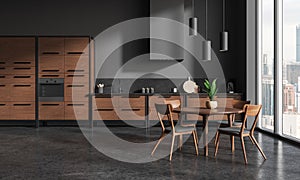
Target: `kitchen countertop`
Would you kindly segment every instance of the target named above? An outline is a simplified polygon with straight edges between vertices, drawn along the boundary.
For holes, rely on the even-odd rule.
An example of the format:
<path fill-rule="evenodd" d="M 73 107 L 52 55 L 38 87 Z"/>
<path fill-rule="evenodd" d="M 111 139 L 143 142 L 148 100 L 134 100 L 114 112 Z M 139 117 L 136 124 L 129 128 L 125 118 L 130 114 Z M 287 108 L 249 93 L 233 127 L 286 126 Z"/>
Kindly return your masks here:
<path fill-rule="evenodd" d="M 96 98 L 103 98 L 115 96 L 133 97 L 148 96 L 164 96 L 162 97 L 177 96 L 184 95 L 188 96 L 203 97 L 207 97 L 207 93 L 93 93 L 89 95 L 92 96 Z M 215 96 L 220 97 L 227 97 L 240 96 L 243 94 L 241 93 L 219 93 Z"/>

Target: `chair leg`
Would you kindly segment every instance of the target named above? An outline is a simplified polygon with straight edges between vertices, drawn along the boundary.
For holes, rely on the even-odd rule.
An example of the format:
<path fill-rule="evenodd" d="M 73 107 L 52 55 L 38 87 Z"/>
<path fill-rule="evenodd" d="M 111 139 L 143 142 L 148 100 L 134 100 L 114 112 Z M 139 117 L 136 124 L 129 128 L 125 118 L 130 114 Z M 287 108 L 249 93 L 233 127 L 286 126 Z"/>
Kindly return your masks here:
<path fill-rule="evenodd" d="M 158 146 L 165 137 L 167 135 L 163 134 L 159 139 L 155 146 L 154 147 L 152 151 L 151 156 L 153 156 L 153 155 L 156 150 Z"/>
<path fill-rule="evenodd" d="M 252 144 L 255 144 L 253 140 L 251 135 L 249 135 L 249 139 L 250 139 Z"/>
<path fill-rule="evenodd" d="M 175 139 L 175 135 L 172 135 L 172 141 L 171 145 L 170 156 L 169 160 L 171 161 L 172 159 L 173 148 Z"/>
<path fill-rule="evenodd" d="M 267 159 L 262 149 L 261 148 L 253 135 L 250 135 L 256 146 L 257 147 L 264 158 L 266 160 Z"/>
<path fill-rule="evenodd" d="M 214 156 L 216 157 L 218 150 L 219 146 L 220 134 L 221 133 L 217 132 L 216 140 L 216 144 Z"/>
<path fill-rule="evenodd" d="M 245 147 L 244 140 L 244 139 L 241 135 L 240 140 L 241 138 L 241 144 L 243 152 L 245 164 L 248 164 L 247 159 Z"/>
<path fill-rule="evenodd" d="M 231 151 L 234 152 L 235 148 L 234 140 L 234 136 L 230 136 L 231 147 Z"/>
<path fill-rule="evenodd" d="M 179 138 L 179 148 L 181 152 L 182 148 L 182 144 L 183 140 L 181 139 L 183 139 L 183 135 L 180 135 Z"/>
<path fill-rule="evenodd" d="M 215 137 L 215 141 L 214 142 L 216 146 L 217 143 L 217 137 L 219 133 L 219 131 L 217 131 Z"/>
<path fill-rule="evenodd" d="M 197 128 L 195 126 L 195 131 L 194 131 L 196 139 L 197 146 L 199 143 L 197 132 Z"/>
<path fill-rule="evenodd" d="M 196 135 L 196 130 L 192 132 L 193 136 L 194 142 L 196 153 L 197 157 L 198 155 L 198 145 Z"/>

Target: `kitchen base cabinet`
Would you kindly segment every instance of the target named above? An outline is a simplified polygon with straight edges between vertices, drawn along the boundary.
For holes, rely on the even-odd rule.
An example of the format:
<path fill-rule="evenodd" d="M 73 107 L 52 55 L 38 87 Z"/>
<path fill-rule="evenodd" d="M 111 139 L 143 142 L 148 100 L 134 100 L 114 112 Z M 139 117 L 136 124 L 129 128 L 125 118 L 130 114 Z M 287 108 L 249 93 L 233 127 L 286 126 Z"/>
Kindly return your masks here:
<path fill-rule="evenodd" d="M 10 118 L 10 107 L 9 102 L 0 102 L 0 120 L 9 120 Z"/>
<path fill-rule="evenodd" d="M 10 107 L 10 120 L 35 120 L 35 102 L 11 102 Z"/>
<path fill-rule="evenodd" d="M 40 102 L 39 105 L 39 120 L 64 120 L 64 102 Z"/>
<path fill-rule="evenodd" d="M 65 102 L 65 120 L 88 120 L 88 102 Z"/>
<path fill-rule="evenodd" d="M 120 120 L 117 114 L 114 109 L 108 109 L 98 108 L 94 107 L 93 110 L 93 120 Z"/>

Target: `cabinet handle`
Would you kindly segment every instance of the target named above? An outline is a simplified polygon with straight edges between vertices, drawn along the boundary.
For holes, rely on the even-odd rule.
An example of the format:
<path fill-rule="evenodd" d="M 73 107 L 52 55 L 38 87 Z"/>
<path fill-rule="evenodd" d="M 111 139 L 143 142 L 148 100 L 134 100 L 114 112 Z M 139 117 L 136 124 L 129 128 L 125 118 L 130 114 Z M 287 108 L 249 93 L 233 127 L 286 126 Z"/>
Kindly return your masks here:
<path fill-rule="evenodd" d="M 67 75 L 67 77 L 84 77 L 84 75 Z"/>
<path fill-rule="evenodd" d="M 96 111 L 113 111 L 115 109 L 96 109 Z"/>
<path fill-rule="evenodd" d="M 0 104 L 0 106 L 5 106 L 7 104 Z"/>
<path fill-rule="evenodd" d="M 31 76 L 15 76 L 12 78 L 31 78 Z"/>
<path fill-rule="evenodd" d="M 18 62 L 14 62 L 14 64 L 31 64 L 31 62 L 24 62 L 26 61 L 22 62 L 24 61 L 20 61 Z"/>
<path fill-rule="evenodd" d="M 140 111 L 140 109 L 139 109 L 133 108 L 135 109 L 121 109 L 121 111 Z"/>
<path fill-rule="evenodd" d="M 56 54 L 61 54 L 58 52 L 43 52 L 42 54 L 48 55 L 46 54 L 50 55 L 53 54 L 51 55 Z"/>
<path fill-rule="evenodd" d="M 67 87 L 84 87 L 84 85 L 67 85 Z"/>
<path fill-rule="evenodd" d="M 84 72 L 84 70 L 67 70 L 67 72 Z"/>
<path fill-rule="evenodd" d="M 31 106 L 33 104 L 13 104 L 13 106 Z"/>
<path fill-rule="evenodd" d="M 59 106 L 59 104 L 40 104 L 43 106 Z"/>
<path fill-rule="evenodd" d="M 27 68 L 14 68 L 14 70 L 30 70 L 32 68 L 29 67 Z"/>
<path fill-rule="evenodd" d="M 0 76 L 0 78 L 5 78 L 7 76 L 2 76 L 4 75 Z"/>
<path fill-rule="evenodd" d="M 59 75 L 42 75 L 42 77 L 59 77 Z"/>
<path fill-rule="evenodd" d="M 42 70 L 42 72 L 59 72 L 59 70 Z"/>
<path fill-rule="evenodd" d="M 0 71 L 1 70 L 7 69 L 4 67 L 0 67 Z"/>
<path fill-rule="evenodd" d="M 0 85 L 0 87 L 5 87 L 5 85 Z"/>
<path fill-rule="evenodd" d="M 74 55 L 79 54 L 84 54 L 84 52 L 68 52 L 66 53 L 71 55 L 74 54 Z"/>
<path fill-rule="evenodd" d="M 67 106 L 84 106 L 84 104 L 67 104 Z"/>
<path fill-rule="evenodd" d="M 14 85 L 14 87 L 31 87 L 31 85 Z"/>
<path fill-rule="evenodd" d="M 4 62 L 0 61 L 0 64 L 6 64 L 6 62 Z"/>

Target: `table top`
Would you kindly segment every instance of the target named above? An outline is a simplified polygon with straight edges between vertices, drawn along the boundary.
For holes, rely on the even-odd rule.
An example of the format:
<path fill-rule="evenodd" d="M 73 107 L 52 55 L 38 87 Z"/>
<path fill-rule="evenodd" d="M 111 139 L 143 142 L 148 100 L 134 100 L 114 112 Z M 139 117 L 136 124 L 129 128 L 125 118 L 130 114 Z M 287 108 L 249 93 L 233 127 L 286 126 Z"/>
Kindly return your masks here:
<path fill-rule="evenodd" d="M 231 108 L 224 108 L 220 107 L 215 109 L 209 109 L 201 107 L 182 107 L 184 108 L 179 108 L 173 109 L 173 112 L 178 113 L 199 114 L 197 115 L 221 115 L 234 114 L 238 114 L 243 113 L 243 109 Z"/>

